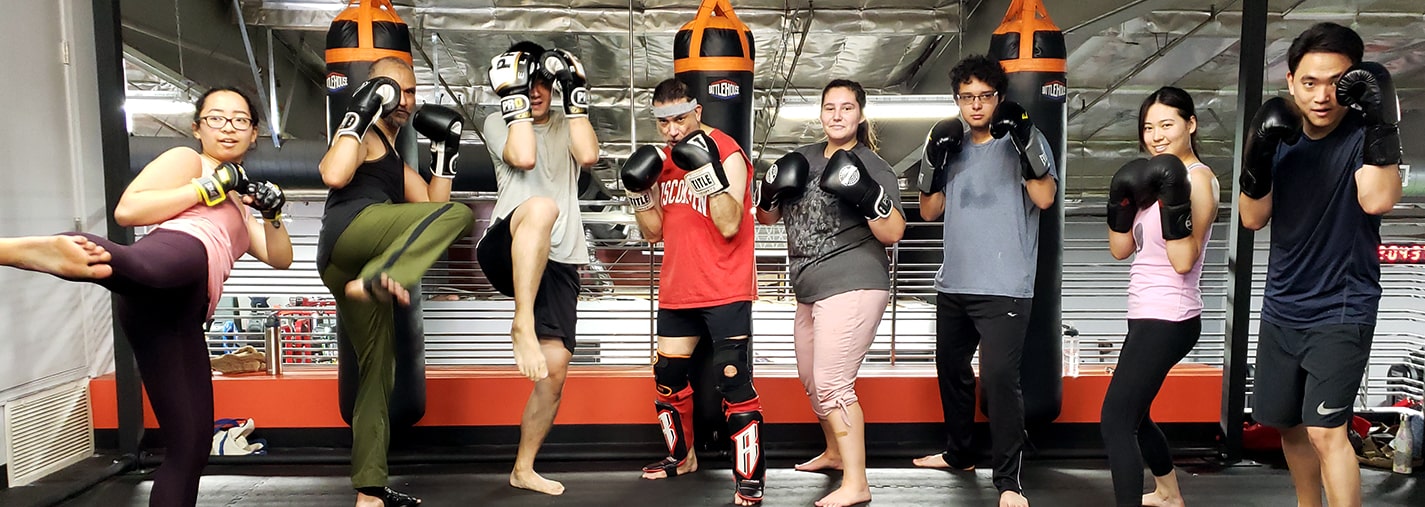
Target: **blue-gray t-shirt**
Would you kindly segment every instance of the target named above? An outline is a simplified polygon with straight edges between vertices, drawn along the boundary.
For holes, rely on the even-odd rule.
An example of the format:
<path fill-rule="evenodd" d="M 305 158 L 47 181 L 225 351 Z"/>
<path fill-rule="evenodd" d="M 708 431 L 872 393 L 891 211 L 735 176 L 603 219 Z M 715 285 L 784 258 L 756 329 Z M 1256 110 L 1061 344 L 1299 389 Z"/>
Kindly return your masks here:
<path fill-rule="evenodd" d="M 1274 166 L 1270 250 L 1261 319 L 1286 328 L 1300 329 L 1333 324 L 1375 325 L 1381 295 L 1379 253 L 1381 217 L 1365 213 L 1359 204 L 1355 173 L 1362 165 L 1363 128 L 1358 119 L 1350 115 L 1323 139 L 1313 140 L 1303 136 L 1296 144 L 1279 149 Z"/>
<path fill-rule="evenodd" d="M 935 279 L 935 289 L 942 293 L 1001 296 L 1019 298 L 1032 298 L 1037 265 L 1040 210 L 1030 199 L 1021 174 L 1019 154 L 1007 136 L 980 144 L 968 142 L 948 164 L 944 191 L 946 196 L 943 220 L 944 258 Z M 1048 175 L 1057 180 L 1057 170 L 1051 159 Z M 1046 154 L 1051 152 L 1043 138 L 1038 137 Z"/>

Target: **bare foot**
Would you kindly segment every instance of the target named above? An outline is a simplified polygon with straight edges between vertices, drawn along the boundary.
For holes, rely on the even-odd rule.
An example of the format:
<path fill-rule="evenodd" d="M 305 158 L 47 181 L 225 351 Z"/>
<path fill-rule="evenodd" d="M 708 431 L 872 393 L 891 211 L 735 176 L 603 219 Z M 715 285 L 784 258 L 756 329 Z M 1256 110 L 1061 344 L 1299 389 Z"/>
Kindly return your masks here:
<path fill-rule="evenodd" d="M 838 470 L 842 470 L 842 464 L 838 456 L 828 456 L 828 452 L 823 453 L 805 462 L 795 465 L 794 469 L 800 471 L 815 471 L 831 469 Z"/>
<path fill-rule="evenodd" d="M 1155 491 L 1144 495 L 1141 500 L 1141 505 L 1145 506 L 1162 507 L 1185 507 L 1185 503 L 1181 497 L 1173 497 L 1165 493 L 1159 491 Z"/>
<path fill-rule="evenodd" d="M 388 277 L 385 273 L 381 273 L 368 290 L 365 280 L 360 279 L 349 281 L 345 288 L 346 295 L 355 300 L 364 302 L 374 300 L 381 303 L 386 303 L 394 301 L 401 306 L 410 306 L 410 292 L 394 280 Z"/>
<path fill-rule="evenodd" d="M 526 323 L 517 317 L 511 328 L 511 334 L 513 345 L 513 351 L 518 369 L 522 375 L 535 382 L 545 379 L 548 375 L 547 361 L 542 352 L 532 322 Z"/>
<path fill-rule="evenodd" d="M 695 454 L 690 452 L 687 458 L 677 468 L 677 475 L 685 475 L 697 471 L 697 459 Z M 642 473 L 642 478 L 650 480 L 655 480 L 667 478 L 668 474 L 661 469 L 656 471 L 646 471 Z"/>
<path fill-rule="evenodd" d="M 106 278 L 112 275 L 114 269 L 106 263 L 111 260 L 112 255 L 103 248 L 84 237 L 71 235 L 17 238 L 16 248 L 13 250 L 14 266 L 23 269 L 45 273 L 72 279 L 97 279 Z"/>
<path fill-rule="evenodd" d="M 755 501 L 747 499 L 735 494 L 734 497 L 734 501 L 735 505 L 742 506 L 753 506 L 761 504 L 760 500 Z"/>
<path fill-rule="evenodd" d="M 82 236 L 68 236 L 79 244 L 88 255 L 88 263 L 91 264 L 109 263 L 112 259 L 112 255 L 105 248 Z"/>
<path fill-rule="evenodd" d="M 854 505 L 871 501 L 871 493 L 868 486 L 864 486 L 857 488 L 849 488 L 844 485 L 842 487 L 834 491 L 816 502 L 814 503 L 818 507 L 849 507 Z"/>
<path fill-rule="evenodd" d="M 555 496 L 562 495 L 565 489 L 562 483 L 544 478 L 530 469 L 524 472 L 516 471 L 512 471 L 509 481 L 510 485 L 517 488 L 525 489 Z"/>
<path fill-rule="evenodd" d="M 946 462 L 944 453 L 937 453 L 912 460 L 913 464 L 918 467 L 964 471 L 973 471 L 975 467 L 973 465 L 963 468 L 957 468 L 953 467 Z"/>
<path fill-rule="evenodd" d="M 357 493 L 357 499 L 355 505 L 357 507 L 384 507 L 384 501 L 378 498 L 360 493 Z"/>
<path fill-rule="evenodd" d="M 1017 492 L 1011 491 L 1005 491 L 1000 494 L 999 507 L 1029 507 L 1029 503 L 1026 498 Z"/>

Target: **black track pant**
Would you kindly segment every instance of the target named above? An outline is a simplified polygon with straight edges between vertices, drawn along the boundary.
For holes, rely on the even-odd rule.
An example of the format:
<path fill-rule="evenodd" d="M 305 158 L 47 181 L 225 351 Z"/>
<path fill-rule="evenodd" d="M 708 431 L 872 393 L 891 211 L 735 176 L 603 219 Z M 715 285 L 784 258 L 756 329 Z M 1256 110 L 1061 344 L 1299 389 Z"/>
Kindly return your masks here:
<path fill-rule="evenodd" d="M 947 437 L 945 461 L 953 467 L 964 468 L 976 465 L 971 446 L 974 420 L 976 375 L 970 363 L 978 347 L 980 354 L 979 388 L 987 402 L 994 484 L 999 491 L 1021 492 L 1020 471 L 1025 438 L 1023 397 L 1020 382 L 1020 369 L 1031 304 L 1031 299 L 990 296 L 939 293 L 937 297 L 937 323 L 936 368 Z"/>

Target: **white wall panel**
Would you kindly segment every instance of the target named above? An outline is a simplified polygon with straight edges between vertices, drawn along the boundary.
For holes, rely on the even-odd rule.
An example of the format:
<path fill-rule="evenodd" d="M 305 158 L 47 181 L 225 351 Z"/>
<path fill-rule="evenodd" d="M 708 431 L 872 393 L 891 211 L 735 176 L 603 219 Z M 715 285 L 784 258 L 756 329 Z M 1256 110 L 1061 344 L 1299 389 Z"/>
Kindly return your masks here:
<path fill-rule="evenodd" d="M 103 234 L 105 210 L 98 130 L 95 55 L 90 1 L 78 0 L 12 0 L 6 3 L 6 15 L 0 17 L 0 68 L 6 69 L 4 79 L 0 79 L 0 105 L 4 120 L 0 122 L 0 236 L 38 235 L 80 230 Z M 65 282 L 48 276 L 8 268 L 0 269 L 0 403 L 48 386 L 108 371 L 111 359 L 109 302 L 107 292 L 93 285 Z"/>

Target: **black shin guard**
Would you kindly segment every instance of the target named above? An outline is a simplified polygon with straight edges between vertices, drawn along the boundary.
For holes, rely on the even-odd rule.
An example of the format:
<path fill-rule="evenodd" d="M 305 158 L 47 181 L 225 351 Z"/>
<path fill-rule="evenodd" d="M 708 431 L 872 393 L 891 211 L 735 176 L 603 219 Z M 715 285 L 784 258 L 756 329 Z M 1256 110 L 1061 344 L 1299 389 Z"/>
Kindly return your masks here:
<path fill-rule="evenodd" d="M 688 381 L 689 357 L 668 356 L 660 353 L 654 367 L 656 391 L 655 409 L 662 434 L 670 455 L 663 460 L 643 467 L 645 474 L 663 470 L 669 478 L 677 475 L 677 467 L 686 460 L 692 449 L 693 393 Z"/>
<path fill-rule="evenodd" d="M 752 383 L 747 340 L 723 340 L 714 344 L 714 362 L 722 373 L 718 388 L 725 400 L 725 413 L 734 448 L 733 467 L 737 496 L 747 501 L 758 502 L 762 500 L 765 481 L 765 458 L 761 444 L 760 431 L 763 420 L 760 400 Z"/>

